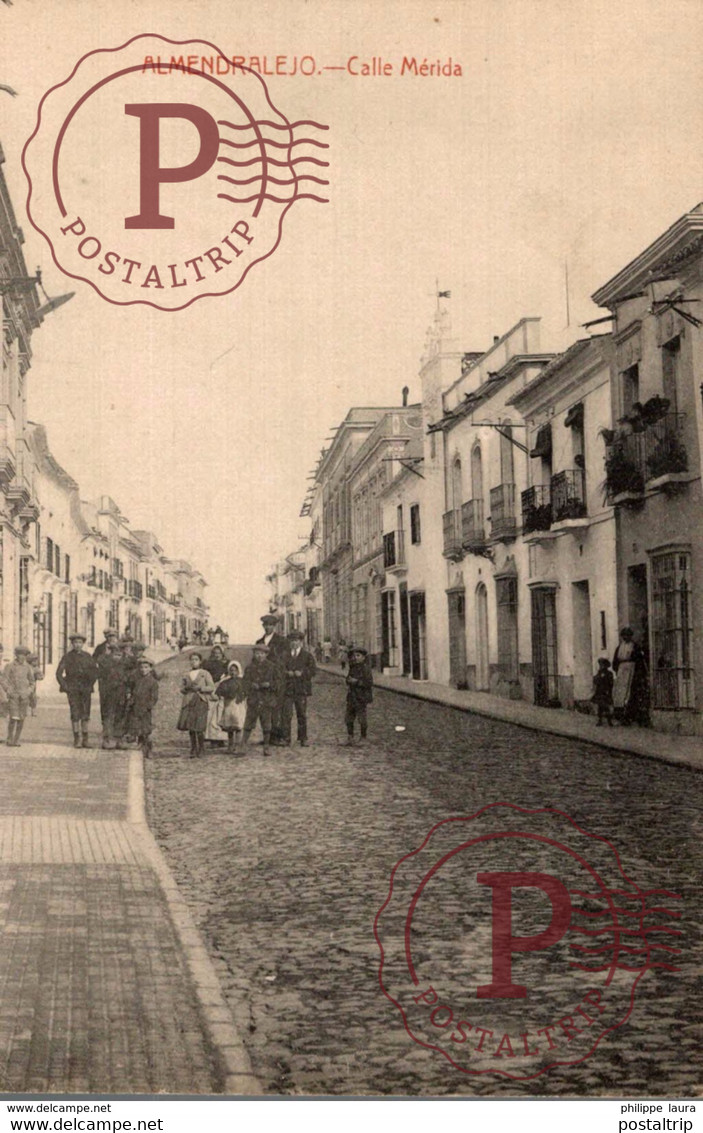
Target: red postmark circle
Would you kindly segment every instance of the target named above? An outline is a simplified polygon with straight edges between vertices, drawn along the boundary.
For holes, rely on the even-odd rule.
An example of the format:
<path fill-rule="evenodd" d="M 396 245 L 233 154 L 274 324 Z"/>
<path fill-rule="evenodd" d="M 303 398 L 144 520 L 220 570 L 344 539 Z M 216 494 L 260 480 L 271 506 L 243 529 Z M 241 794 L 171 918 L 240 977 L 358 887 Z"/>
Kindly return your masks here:
<path fill-rule="evenodd" d="M 117 48 L 94 50 L 82 56 L 67 79 L 51 88 L 40 101 L 36 127 L 25 146 L 22 161 L 29 184 L 27 208 L 31 223 L 48 240 L 55 263 L 66 275 L 87 281 L 107 301 L 121 305 L 141 303 L 163 310 L 181 310 L 200 298 L 230 293 L 241 284 L 251 267 L 272 255 L 281 242 L 284 217 L 297 200 L 326 203 L 326 126 L 310 119 L 291 121 L 274 106 L 262 75 L 232 60 L 207 40 L 174 41 L 158 35 L 138 35 Z"/>
<path fill-rule="evenodd" d="M 578 1066 L 592 1055 L 605 1036 L 620 1028 L 632 1014 L 637 987 L 647 971 L 656 967 L 676 971 L 680 896 L 664 889 L 641 889 L 625 872 L 611 841 L 589 833 L 563 812 L 550 808 L 530 810 L 506 802 L 487 805 L 471 816 L 446 819 L 433 827 L 421 845 L 400 859 L 392 870 L 388 896 L 376 916 L 374 931 L 381 954 L 379 978 L 382 991 L 399 1010 L 408 1034 L 418 1044 L 437 1051 L 463 1074 L 495 1075 L 520 1081 L 535 1079 L 555 1068 Z"/>

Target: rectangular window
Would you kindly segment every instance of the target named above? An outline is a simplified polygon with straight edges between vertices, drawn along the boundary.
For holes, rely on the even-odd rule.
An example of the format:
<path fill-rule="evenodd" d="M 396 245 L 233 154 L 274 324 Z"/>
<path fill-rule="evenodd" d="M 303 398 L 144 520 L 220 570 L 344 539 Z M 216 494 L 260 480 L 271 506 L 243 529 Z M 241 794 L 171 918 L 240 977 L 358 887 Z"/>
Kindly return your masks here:
<path fill-rule="evenodd" d="M 662 374 L 663 396 L 669 400 L 669 412 L 674 413 L 678 412 L 678 398 L 680 347 L 680 338 L 677 336 L 662 347 Z"/>
<path fill-rule="evenodd" d="M 45 565 L 47 570 L 53 572 L 54 564 L 54 547 L 53 540 L 47 536 L 46 543 Z"/>
<path fill-rule="evenodd" d="M 411 544 L 421 544 L 421 539 L 420 504 L 412 504 L 410 510 Z"/>
<path fill-rule="evenodd" d="M 61 553 L 59 545 L 54 544 L 54 559 L 53 572 L 59 577 L 61 577 Z"/>
<path fill-rule="evenodd" d="M 70 555 L 66 554 L 64 556 L 64 581 L 69 584 L 71 580 L 70 567 L 71 569 L 71 562 Z"/>
<path fill-rule="evenodd" d="M 694 708 L 694 671 L 692 667 L 691 552 L 684 549 L 673 549 L 651 555 L 652 597 L 652 654 L 651 658 L 653 707 L 661 710 Z"/>
<path fill-rule="evenodd" d="M 621 372 L 621 385 L 622 407 L 624 416 L 630 414 L 635 403 L 639 402 L 640 398 L 639 368 L 638 363 Z"/>

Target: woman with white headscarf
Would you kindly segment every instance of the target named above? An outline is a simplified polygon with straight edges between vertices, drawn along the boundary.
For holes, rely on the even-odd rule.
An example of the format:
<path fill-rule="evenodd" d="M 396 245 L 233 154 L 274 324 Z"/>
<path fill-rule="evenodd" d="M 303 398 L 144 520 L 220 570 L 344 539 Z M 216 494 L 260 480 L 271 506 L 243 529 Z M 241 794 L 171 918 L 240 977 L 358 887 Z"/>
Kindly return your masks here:
<path fill-rule="evenodd" d="M 246 699 L 243 680 L 243 670 L 239 661 L 233 660 L 227 665 L 227 673 L 217 685 L 216 694 L 223 706 L 219 726 L 221 730 L 227 733 L 228 739 L 227 751 L 231 754 L 241 754 L 239 750 L 246 711 Z"/>

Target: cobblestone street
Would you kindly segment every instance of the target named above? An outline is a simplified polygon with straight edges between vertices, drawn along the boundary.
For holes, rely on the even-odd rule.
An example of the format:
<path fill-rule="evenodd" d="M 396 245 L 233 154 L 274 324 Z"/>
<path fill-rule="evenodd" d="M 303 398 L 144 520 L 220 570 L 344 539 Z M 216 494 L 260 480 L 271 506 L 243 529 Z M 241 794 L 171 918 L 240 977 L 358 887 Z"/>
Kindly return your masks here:
<path fill-rule="evenodd" d="M 694 771 L 626 755 L 378 690 L 370 714 L 370 740 L 363 746 L 344 748 L 344 685 L 338 678 L 320 674 L 311 703 L 311 747 L 276 750 L 267 760 L 255 744 L 243 760 L 213 749 L 201 760 L 181 760 L 188 739 L 175 731 L 181 658 L 165 665 L 155 736 L 157 757 L 147 763 L 149 821 L 209 948 L 257 1073 L 269 1093 L 412 1094 L 685 1096 L 698 1093 L 701 1010 L 695 987 L 700 968 L 700 940 L 701 776 Z M 401 856 L 420 844 L 434 824 L 450 816 L 468 814 L 489 803 L 506 801 L 529 807 L 560 808 L 591 833 L 611 840 L 626 872 L 642 887 L 673 890 L 682 895 L 678 971 L 648 971 L 640 982 L 631 1019 L 606 1037 L 583 1066 L 556 1069 L 528 1084 L 460 1073 L 440 1054 L 415 1044 L 379 986 L 374 917 L 387 895 L 391 869 Z"/>

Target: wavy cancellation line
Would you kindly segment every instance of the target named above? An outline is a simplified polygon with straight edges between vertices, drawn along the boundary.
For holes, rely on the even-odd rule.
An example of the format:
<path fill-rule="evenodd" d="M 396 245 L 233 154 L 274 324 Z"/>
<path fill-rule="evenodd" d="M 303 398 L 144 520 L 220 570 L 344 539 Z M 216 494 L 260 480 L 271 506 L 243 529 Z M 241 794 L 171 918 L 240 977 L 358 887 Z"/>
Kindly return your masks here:
<path fill-rule="evenodd" d="M 217 160 L 236 169 L 244 169 L 257 164 L 262 167 L 254 176 L 242 177 L 219 174 L 218 179 L 246 192 L 246 187 L 259 183 L 264 191 L 240 197 L 226 192 L 217 193 L 217 197 L 239 205 L 265 199 L 278 204 L 287 204 L 294 200 L 308 199 L 327 204 L 329 199 L 312 192 L 299 192 L 300 184 L 305 181 L 313 182 L 319 185 L 328 185 L 329 181 L 309 173 L 298 173 L 294 167 L 306 163 L 321 167 L 328 167 L 329 163 L 310 156 L 292 157 L 293 146 L 309 145 L 327 149 L 329 145 L 309 137 L 293 138 L 293 129 L 297 126 L 312 126 L 322 129 L 328 129 L 317 122 L 302 120 L 287 126 L 279 123 L 261 122 L 255 123 L 258 128 L 266 127 L 289 131 L 289 139 L 283 143 L 267 137 L 254 137 L 247 141 L 236 142 L 224 137 L 220 137 L 220 145 L 239 150 L 246 150 L 256 146 L 260 152 L 249 160 L 238 161 L 224 156 L 218 156 Z M 237 125 L 226 120 L 218 120 L 218 125 L 239 131 L 251 131 L 255 128 L 253 123 Z M 268 191 L 269 186 L 294 187 L 292 196 L 280 196 Z M 287 170 L 291 177 L 275 177 L 268 172 L 269 165 Z M 277 159 L 269 155 L 269 147 L 288 152 L 288 160 Z"/>
<path fill-rule="evenodd" d="M 303 125 L 310 126 L 323 130 L 328 130 L 329 126 L 317 122 L 313 120 L 300 120 L 287 124 L 277 123 L 266 120 L 257 122 L 257 126 L 262 127 L 268 127 L 276 129 L 291 130 Z M 248 130 L 252 128 L 251 124 L 235 124 L 226 120 L 218 120 L 218 125 L 224 126 L 236 130 Z"/>

